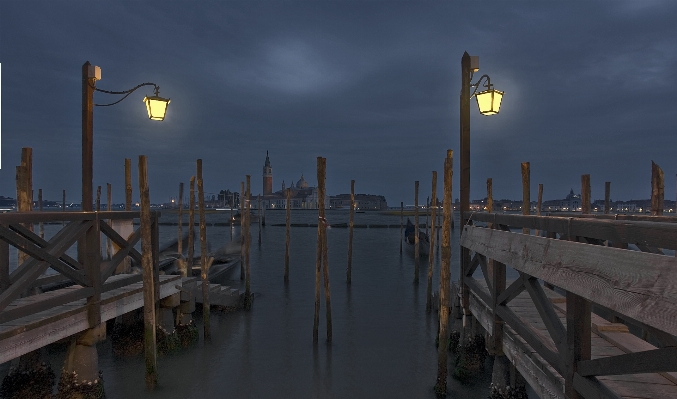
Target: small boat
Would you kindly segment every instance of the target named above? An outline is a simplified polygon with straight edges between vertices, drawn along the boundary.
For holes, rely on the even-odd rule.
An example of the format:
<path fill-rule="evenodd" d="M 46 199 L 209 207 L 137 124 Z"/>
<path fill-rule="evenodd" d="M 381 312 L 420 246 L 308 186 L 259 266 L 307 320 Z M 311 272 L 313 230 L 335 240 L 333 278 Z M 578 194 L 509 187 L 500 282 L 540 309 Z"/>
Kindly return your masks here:
<path fill-rule="evenodd" d="M 415 231 L 416 229 L 413 223 L 407 218 L 407 224 L 404 235 L 404 240 L 405 246 L 409 252 L 413 255 L 415 255 Z M 430 245 L 429 236 L 424 232 L 419 229 L 418 231 L 419 239 L 419 255 L 429 255 Z"/>

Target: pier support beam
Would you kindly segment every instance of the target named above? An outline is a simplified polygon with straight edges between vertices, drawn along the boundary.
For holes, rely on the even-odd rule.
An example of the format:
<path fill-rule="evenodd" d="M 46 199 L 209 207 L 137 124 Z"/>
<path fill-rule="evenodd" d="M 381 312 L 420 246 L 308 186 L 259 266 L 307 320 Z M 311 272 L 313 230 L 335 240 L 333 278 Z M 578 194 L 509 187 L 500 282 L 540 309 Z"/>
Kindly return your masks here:
<path fill-rule="evenodd" d="M 105 398 L 102 375 L 98 366 L 98 357 L 96 344 L 106 338 L 106 323 L 103 323 L 93 328 L 89 329 L 78 335 L 72 337 L 72 342 L 67 354 L 58 388 L 59 393 L 58 396 L 62 398 Z"/>
<path fill-rule="evenodd" d="M 52 392 L 55 379 L 55 375 L 44 355 L 44 347 L 19 357 L 12 361 L 9 373 L 2 381 L 0 388 L 0 397 L 8 399 L 39 398 L 51 397 Z"/>

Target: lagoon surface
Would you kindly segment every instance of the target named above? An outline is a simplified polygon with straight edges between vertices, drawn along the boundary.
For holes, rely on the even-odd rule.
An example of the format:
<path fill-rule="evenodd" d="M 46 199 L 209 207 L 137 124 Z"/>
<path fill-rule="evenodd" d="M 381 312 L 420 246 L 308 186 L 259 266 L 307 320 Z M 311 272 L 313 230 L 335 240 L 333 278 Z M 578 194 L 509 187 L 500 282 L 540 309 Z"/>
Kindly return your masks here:
<path fill-rule="evenodd" d="M 285 222 L 285 211 L 267 211 L 266 226 L 262 230 L 262 243 L 258 245 L 258 223 L 252 223 L 251 268 L 251 287 L 256 296 L 252 310 L 227 313 L 211 312 L 212 342 L 204 343 L 199 313 L 194 314 L 201 335 L 198 343 L 177 353 L 158 357 L 159 388 L 152 392 L 145 389 L 143 356 L 120 358 L 112 354 L 110 339 L 99 344 L 99 365 L 104 377 L 106 395 L 108 399 L 155 398 L 394 398 L 434 398 L 433 388 L 437 370 L 437 351 L 435 344 L 438 322 L 437 315 L 425 313 L 428 258 L 421 258 L 420 284 L 414 284 L 414 258 L 406 252 L 400 254 L 400 228 L 355 228 L 353 245 L 352 284 L 346 285 L 348 228 L 328 229 L 328 242 L 333 328 L 333 341 L 327 344 L 324 294 L 322 294 L 319 344 L 312 342 L 317 227 L 292 227 L 291 234 L 290 283 L 284 285 L 285 228 L 271 225 Z M 485 373 L 469 385 L 461 385 L 450 377 L 448 382 L 450 398 L 486 398 L 489 392 L 490 365 L 488 360 Z M 400 217 L 367 212 L 354 215 L 356 224 L 400 224 Z M 230 228 L 226 226 L 207 226 L 207 235 L 213 250 L 230 241 Z M 458 280 L 458 245 L 459 222 L 452 234 L 452 280 Z M 316 211 L 292 211 L 292 223 L 318 223 Z M 65 347 L 56 347 L 49 351 L 50 362 L 58 375 L 65 356 Z M 348 223 L 349 211 L 326 211 L 329 223 Z M 176 237 L 178 227 L 162 225 L 160 229 L 160 243 Z M 230 212 L 207 213 L 207 223 L 227 222 Z M 439 290 L 439 254 L 436 250 L 433 283 L 433 292 Z M 176 213 L 164 212 L 160 222 L 176 222 Z M 244 288 L 237 272 L 237 279 L 223 284 Z M 236 237 L 240 228 L 236 225 L 233 231 Z M 453 356 L 450 352 L 450 371 L 453 364 Z"/>

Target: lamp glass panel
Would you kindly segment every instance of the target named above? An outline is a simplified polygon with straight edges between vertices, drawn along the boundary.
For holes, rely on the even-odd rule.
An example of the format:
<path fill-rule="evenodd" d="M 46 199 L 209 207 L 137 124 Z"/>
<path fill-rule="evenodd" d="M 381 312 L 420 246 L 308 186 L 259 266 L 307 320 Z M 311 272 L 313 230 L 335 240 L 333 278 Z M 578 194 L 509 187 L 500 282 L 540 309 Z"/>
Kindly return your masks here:
<path fill-rule="evenodd" d="M 169 104 L 170 100 L 166 99 L 156 96 L 146 97 L 145 96 L 144 101 L 146 103 L 149 119 L 162 121 L 165 117 L 168 104 Z"/>
<path fill-rule="evenodd" d="M 502 97 L 504 93 L 496 90 L 491 89 L 481 92 L 476 95 L 479 111 L 483 115 L 493 115 L 498 113 L 501 105 Z"/>

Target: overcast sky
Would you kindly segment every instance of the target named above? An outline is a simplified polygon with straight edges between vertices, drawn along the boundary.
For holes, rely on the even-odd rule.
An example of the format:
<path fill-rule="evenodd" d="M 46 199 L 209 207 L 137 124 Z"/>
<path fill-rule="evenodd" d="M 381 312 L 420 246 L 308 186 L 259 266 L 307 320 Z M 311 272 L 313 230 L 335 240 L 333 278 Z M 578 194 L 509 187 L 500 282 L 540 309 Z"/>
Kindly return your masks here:
<path fill-rule="evenodd" d="M 413 203 L 415 179 L 421 182 L 420 199 L 430 195 L 431 170 L 439 171 L 438 194 L 446 149 L 454 149 L 453 198 L 458 197 L 460 60 L 464 51 L 480 57 L 480 69 L 505 96 L 498 116 L 481 116 L 471 101 L 471 199 L 486 197 L 486 178 L 492 177 L 494 198 L 521 199 L 520 162 L 531 162 L 532 200 L 536 199 L 538 183 L 544 183 L 544 200 L 563 198 L 571 188 L 580 193 L 581 174 L 591 174 L 593 200 L 604 198 L 604 181 L 611 181 L 611 199 L 649 198 L 652 159 L 664 169 L 666 199 L 675 200 L 677 165 L 677 2 L 671 0 L 523 2 L 361 2 L 51 1 L 0 1 L 0 53 L 2 92 L 0 195 L 15 197 L 15 166 L 20 163 L 21 147 L 33 147 L 33 189 L 43 188 L 44 198 L 60 201 L 63 188 L 71 202 L 81 201 L 81 66 L 86 60 L 101 67 L 102 77 L 96 87 L 119 92 L 149 81 L 161 86 L 160 96 L 172 98 L 165 122 L 148 121 L 142 98 L 153 91 L 143 87 L 116 106 L 94 108 L 94 186 L 112 184 L 114 202 L 124 202 L 124 158 L 132 158 L 134 198 L 138 198 L 138 155 L 148 155 L 151 202 L 167 202 L 195 172 L 195 159 L 203 158 L 205 191 L 237 190 L 247 174 L 251 174 L 253 195 L 262 192 L 262 167 L 269 150 L 276 190 L 304 175 L 311 185 L 316 185 L 316 156 L 327 157 L 327 190 L 330 195 L 349 192 L 352 178 L 359 193 L 384 194 L 390 206 Z M 119 97 L 96 92 L 95 103 L 110 103 Z"/>

